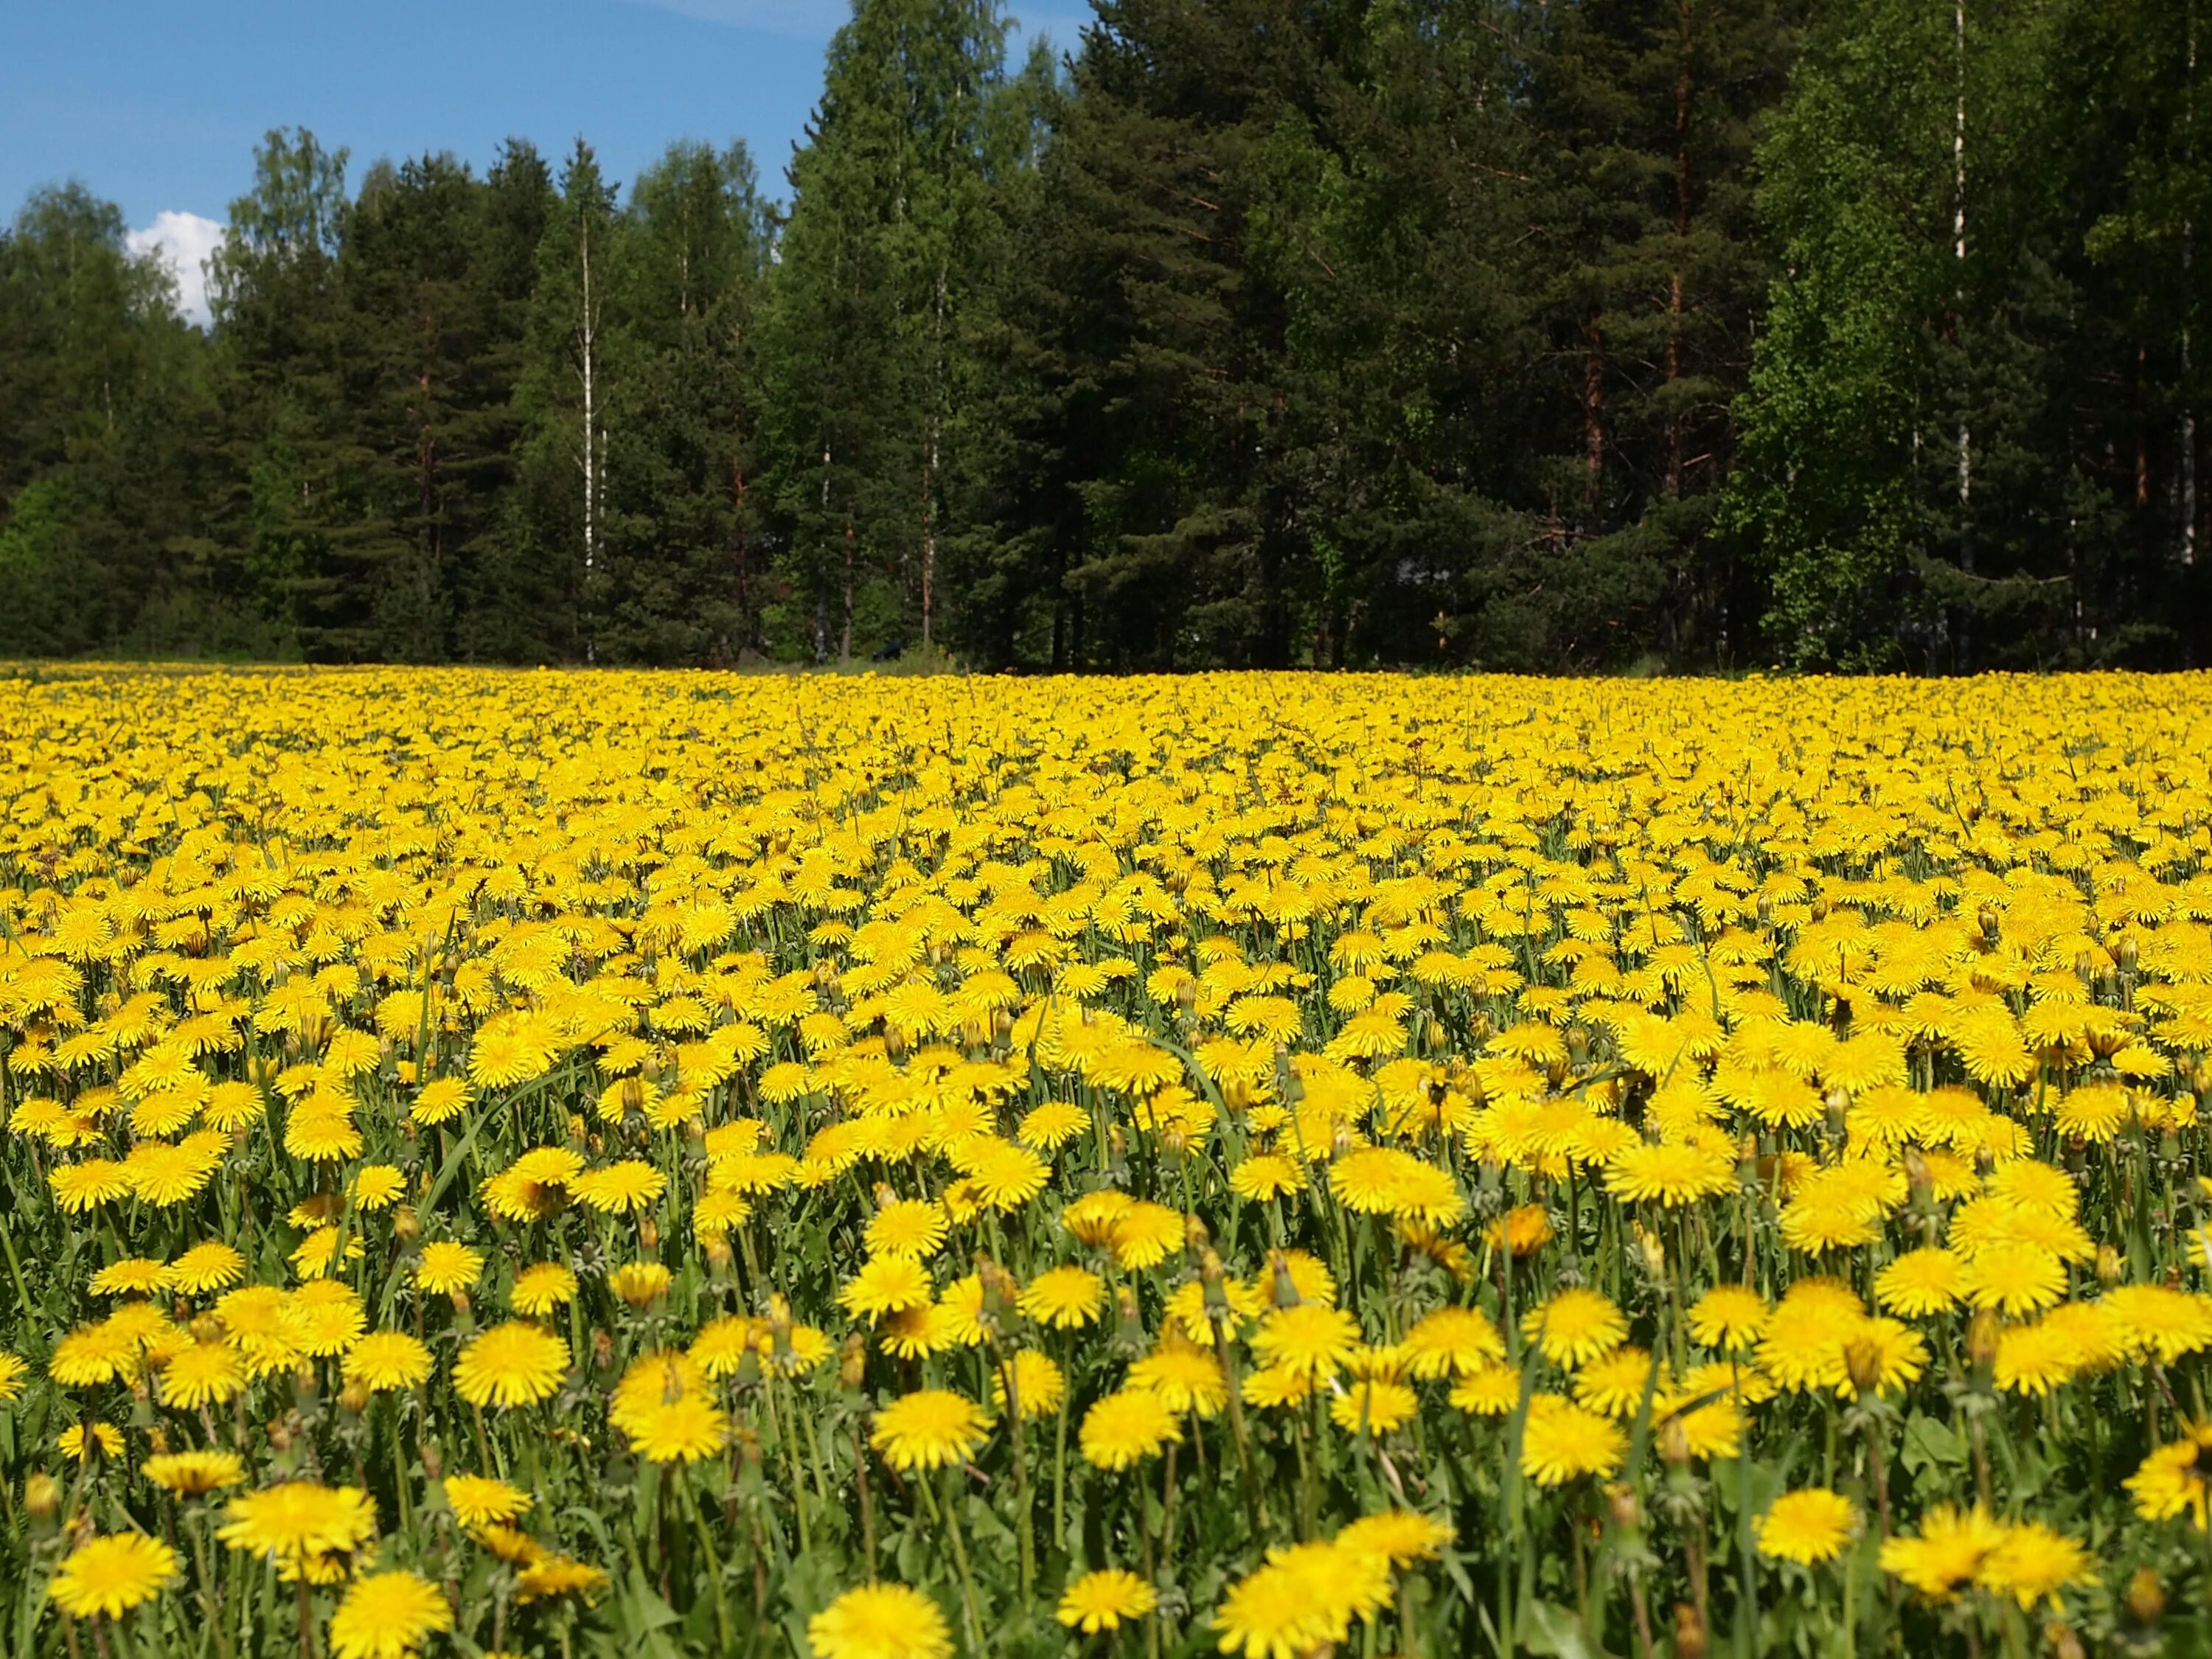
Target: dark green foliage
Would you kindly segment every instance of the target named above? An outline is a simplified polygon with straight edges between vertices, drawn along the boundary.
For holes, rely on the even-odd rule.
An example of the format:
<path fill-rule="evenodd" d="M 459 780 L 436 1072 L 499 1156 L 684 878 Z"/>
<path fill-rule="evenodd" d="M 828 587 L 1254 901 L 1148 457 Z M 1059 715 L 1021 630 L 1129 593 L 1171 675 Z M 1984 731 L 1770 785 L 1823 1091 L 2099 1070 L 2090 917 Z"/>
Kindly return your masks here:
<path fill-rule="evenodd" d="M 2205 598 L 2194 408 L 2201 389 L 2189 342 L 2202 337 L 2202 299 L 2190 275 L 2206 186 L 2194 139 L 2194 5 L 2094 7 L 2037 0 L 1978 0 L 1936 9 L 1899 0 L 1854 0 L 1824 10 L 1767 150 L 1762 205 L 1789 274 L 1776 288 L 1746 415 L 1747 454 L 1731 501 L 1735 530 L 1771 580 L 1768 631 L 1778 658 L 1805 665 L 1941 669 L 2179 664 L 2201 660 Z"/>
<path fill-rule="evenodd" d="M 217 544 L 210 536 L 210 459 L 197 441 L 210 415 L 204 368 L 174 313 L 173 288 L 160 266 L 126 253 L 120 213 L 75 184 L 36 193 L 0 238 L 0 652 L 64 654 L 222 639 L 225 630 L 208 604 Z"/>
<path fill-rule="evenodd" d="M 997 0 L 854 0 L 780 208 L 764 200 L 745 151 L 682 143 L 625 186 L 580 142 L 556 169 L 517 140 L 481 175 L 447 155 L 375 164 L 349 190 L 346 158 L 301 130 L 269 134 L 210 274 L 216 326 L 186 327 L 161 269 L 127 252 L 118 213 L 76 185 L 37 193 L 0 240 L 0 650 L 659 664 L 853 660 L 945 647 L 978 666 L 1115 670 L 1381 664 L 1565 671 L 1756 666 L 1931 670 L 2200 662 L 2212 613 L 2199 422 L 2208 331 L 2197 242 L 2212 210 L 2197 124 L 2197 0 L 1101 0 L 1073 52 L 1009 64 Z"/>

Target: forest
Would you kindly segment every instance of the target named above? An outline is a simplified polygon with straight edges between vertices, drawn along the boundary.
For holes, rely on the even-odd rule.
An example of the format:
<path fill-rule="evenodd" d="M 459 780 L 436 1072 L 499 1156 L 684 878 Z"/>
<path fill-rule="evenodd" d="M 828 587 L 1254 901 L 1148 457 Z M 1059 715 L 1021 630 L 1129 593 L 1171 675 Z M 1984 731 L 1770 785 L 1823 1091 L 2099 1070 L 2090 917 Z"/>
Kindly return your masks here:
<path fill-rule="evenodd" d="M 209 271 L 212 325 L 185 321 L 171 272 L 126 251 L 121 211 L 76 180 L 35 191 L 0 238 L 0 655 L 613 665 L 956 660 L 980 670 L 1410 667 L 1564 672 L 1906 671 L 2203 666 L 2209 658 L 2198 224 L 2212 218 L 2212 171 L 2197 143 L 2197 0 L 1099 0 L 1079 40 L 1018 52 L 997 0 L 856 0 L 778 189 L 742 147 L 681 141 L 633 179 L 608 177 L 591 149 L 514 139 L 484 167 L 442 153 L 362 163 L 302 125 L 269 133 Z"/>

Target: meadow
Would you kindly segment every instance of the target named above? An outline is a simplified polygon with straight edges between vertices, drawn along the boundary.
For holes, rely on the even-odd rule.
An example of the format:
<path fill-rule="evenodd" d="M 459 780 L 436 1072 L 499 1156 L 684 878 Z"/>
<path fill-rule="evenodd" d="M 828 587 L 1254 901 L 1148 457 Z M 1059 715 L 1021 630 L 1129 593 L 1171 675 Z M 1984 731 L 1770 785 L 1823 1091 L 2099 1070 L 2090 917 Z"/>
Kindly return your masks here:
<path fill-rule="evenodd" d="M 2188 1653 L 2212 1642 L 2209 1051 L 2212 1049 L 2212 679 L 2194 676 L 1716 683 L 1233 675 L 1127 680 L 83 669 L 0 678 L 0 1644 L 78 1659 L 737 1654 L 836 1659 L 977 1656 L 2053 1655 Z"/>

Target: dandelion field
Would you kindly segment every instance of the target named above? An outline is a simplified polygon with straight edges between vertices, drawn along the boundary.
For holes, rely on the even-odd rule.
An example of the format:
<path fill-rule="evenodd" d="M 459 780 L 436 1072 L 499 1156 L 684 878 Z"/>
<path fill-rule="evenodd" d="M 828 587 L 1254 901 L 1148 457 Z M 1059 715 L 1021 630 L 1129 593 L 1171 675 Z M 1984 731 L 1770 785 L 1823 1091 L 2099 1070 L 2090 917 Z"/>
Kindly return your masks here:
<path fill-rule="evenodd" d="M 2212 1642 L 2211 1185 L 2200 1101 L 2212 1075 L 2212 684 L 2194 677 L 1719 684 L 1248 676 L 1097 681 L 91 671 L 0 679 L 0 1644 L 21 1656 L 781 1655 L 828 1659 L 1056 1655 L 2158 1654 Z"/>

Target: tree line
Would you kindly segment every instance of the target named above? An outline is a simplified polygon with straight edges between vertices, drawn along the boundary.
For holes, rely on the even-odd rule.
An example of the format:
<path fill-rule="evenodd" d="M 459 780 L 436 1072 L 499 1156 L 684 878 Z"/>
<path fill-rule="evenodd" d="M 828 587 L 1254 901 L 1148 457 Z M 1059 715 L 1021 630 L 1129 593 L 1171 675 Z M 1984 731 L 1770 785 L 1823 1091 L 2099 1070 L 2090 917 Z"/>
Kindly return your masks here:
<path fill-rule="evenodd" d="M 1784 666 L 1851 671 L 2203 664 L 2212 609 L 2199 406 L 2209 349 L 2197 227 L 2212 218 L 2197 125 L 2198 0 L 1103 0 L 1073 52 L 1013 53 L 998 0 L 856 0 L 777 201 L 743 148 L 681 143 L 626 185 L 606 177 L 586 143 L 554 159 L 516 139 L 483 172 L 441 154 L 363 170 L 302 129 L 270 133 L 209 272 L 212 327 L 186 325 L 167 273 L 126 251 L 120 213 L 76 183 L 37 191 L 0 239 L 0 652 L 621 664 L 851 661 L 927 648 L 990 669 L 1417 665 L 1553 671 Z"/>

